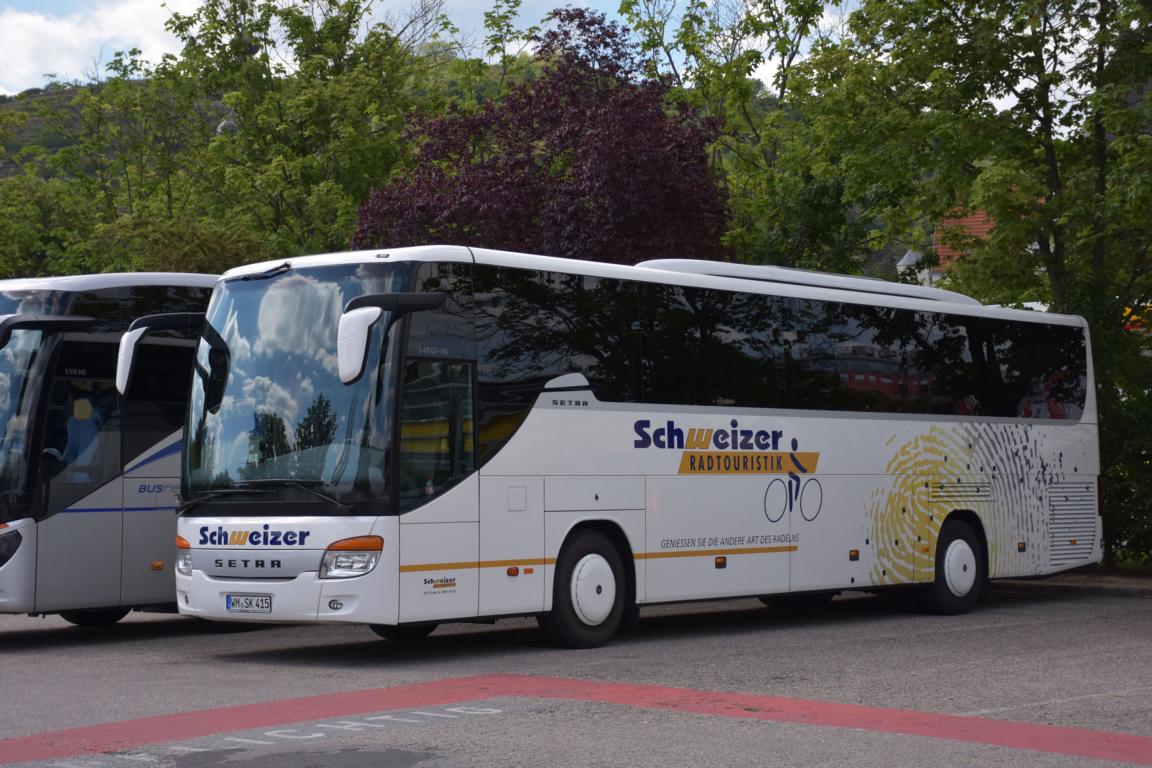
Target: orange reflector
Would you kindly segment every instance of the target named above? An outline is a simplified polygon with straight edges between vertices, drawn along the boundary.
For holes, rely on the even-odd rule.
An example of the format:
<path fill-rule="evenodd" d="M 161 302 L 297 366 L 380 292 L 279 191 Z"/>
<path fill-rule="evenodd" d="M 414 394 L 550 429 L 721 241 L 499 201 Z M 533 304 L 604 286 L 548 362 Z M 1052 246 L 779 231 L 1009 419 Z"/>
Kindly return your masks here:
<path fill-rule="evenodd" d="M 1018 542 L 1017 548 L 1018 552 L 1022 553 L 1027 551 L 1027 546 L 1025 542 Z"/>
<path fill-rule="evenodd" d="M 164 562 L 158 560 L 156 561 L 152 561 L 151 566 L 151 571 L 163 571 L 164 567 Z"/>
<path fill-rule="evenodd" d="M 1076 545 L 1078 542 L 1079 541 L 1075 539 L 1071 539 L 1069 543 L 1072 545 Z"/>
<path fill-rule="evenodd" d="M 179 549 L 192 549 L 191 545 L 186 539 L 181 536 L 176 536 L 176 547 Z"/>
<path fill-rule="evenodd" d="M 381 551 L 383 547 L 384 541 L 382 537 L 378 536 L 360 536 L 336 541 L 330 544 L 327 548 L 328 551 Z"/>
<path fill-rule="evenodd" d="M 724 556 L 717 556 L 715 559 L 715 568 L 720 569 L 726 568 L 727 564 L 727 558 Z"/>
<path fill-rule="evenodd" d="M 855 549 L 849 550 L 849 559 L 854 562 L 859 560 L 859 550 Z"/>
<path fill-rule="evenodd" d="M 525 567 L 524 570 L 524 574 L 527 575 L 532 575 L 534 572 L 534 568 L 529 567 Z"/>
<path fill-rule="evenodd" d="M 927 546 L 923 547 L 922 548 L 922 552 L 926 554 L 930 553 L 931 552 L 931 548 Z"/>
<path fill-rule="evenodd" d="M 507 568 L 506 572 L 508 576 L 513 577 L 518 576 L 520 572 L 519 566 L 512 566 Z"/>

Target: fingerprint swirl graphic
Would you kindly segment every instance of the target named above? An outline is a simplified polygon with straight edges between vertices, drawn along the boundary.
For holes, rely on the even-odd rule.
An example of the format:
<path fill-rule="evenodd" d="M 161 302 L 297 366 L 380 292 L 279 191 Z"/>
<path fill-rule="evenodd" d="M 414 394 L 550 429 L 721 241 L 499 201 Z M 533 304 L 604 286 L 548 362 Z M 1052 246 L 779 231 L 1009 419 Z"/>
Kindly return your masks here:
<path fill-rule="evenodd" d="M 1048 487 L 1066 478 L 1061 456 L 1054 463 L 1046 460 L 1041 449 L 1039 431 L 1031 425 L 1006 424 L 957 424 L 949 427 L 933 426 L 925 433 L 892 435 L 887 444 L 896 447 L 887 465 L 888 486 L 874 491 L 868 507 L 869 525 L 876 555 L 871 575 L 872 583 L 887 584 L 931 580 L 933 572 L 935 544 L 942 522 L 950 512 L 961 509 L 976 513 L 984 527 L 988 543 L 988 569 L 991 577 L 1039 573 L 1045 561 Z M 1033 543 L 1024 553 L 1017 550 L 1017 541 Z"/>

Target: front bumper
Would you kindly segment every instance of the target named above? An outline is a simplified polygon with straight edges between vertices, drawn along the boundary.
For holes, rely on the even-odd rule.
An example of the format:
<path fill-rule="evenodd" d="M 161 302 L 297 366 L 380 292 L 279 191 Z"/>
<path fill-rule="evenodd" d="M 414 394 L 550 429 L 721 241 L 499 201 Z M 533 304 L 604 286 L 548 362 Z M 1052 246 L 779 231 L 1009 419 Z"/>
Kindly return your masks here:
<path fill-rule="evenodd" d="M 345 623 L 395 623 L 395 616 L 387 616 L 381 601 L 372 599 L 374 577 L 378 570 L 352 579 L 321 580 L 316 572 L 305 572 L 292 579 L 222 579 L 209 576 L 202 571 L 194 570 L 190 576 L 177 575 L 176 580 L 178 610 L 181 614 L 210 620 L 289 624 L 330 622 Z M 271 611 L 267 613 L 236 612 L 227 610 L 227 595 L 267 595 L 271 597 Z"/>

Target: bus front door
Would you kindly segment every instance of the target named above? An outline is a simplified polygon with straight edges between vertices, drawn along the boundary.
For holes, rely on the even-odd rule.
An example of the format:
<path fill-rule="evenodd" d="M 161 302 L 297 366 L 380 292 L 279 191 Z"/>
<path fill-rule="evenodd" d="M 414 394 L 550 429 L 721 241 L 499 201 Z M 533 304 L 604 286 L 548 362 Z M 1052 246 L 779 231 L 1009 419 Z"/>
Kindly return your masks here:
<path fill-rule="evenodd" d="M 36 612 L 117 606 L 120 602 L 123 511 L 123 491 L 120 476 L 120 401 L 110 373 L 115 354 L 101 355 L 93 347 L 114 346 L 64 343 L 49 394 L 39 466 L 40 497 L 44 506 L 37 533 Z M 107 368 L 109 376 L 92 375 Z"/>

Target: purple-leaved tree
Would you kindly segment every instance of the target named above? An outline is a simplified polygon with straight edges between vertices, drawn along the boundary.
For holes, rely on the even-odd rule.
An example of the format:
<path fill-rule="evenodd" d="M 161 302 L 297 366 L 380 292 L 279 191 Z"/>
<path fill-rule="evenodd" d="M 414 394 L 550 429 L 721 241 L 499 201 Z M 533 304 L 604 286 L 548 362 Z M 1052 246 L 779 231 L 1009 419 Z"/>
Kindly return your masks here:
<path fill-rule="evenodd" d="M 707 161 L 707 147 L 716 136 L 716 126 L 688 107 L 668 105 L 668 83 L 646 75 L 626 30 L 590 10 L 567 8 L 550 13 L 551 28 L 535 37 L 541 73 L 534 81 L 513 87 L 506 97 L 469 114 L 457 108 L 436 119 L 414 119 L 406 137 L 417 148 L 411 168 L 375 189 L 361 208 L 353 247 L 397 246 L 447 242 L 621 263 L 664 257 L 723 258 L 724 201 Z"/>

